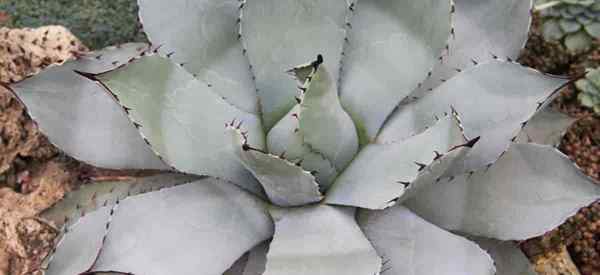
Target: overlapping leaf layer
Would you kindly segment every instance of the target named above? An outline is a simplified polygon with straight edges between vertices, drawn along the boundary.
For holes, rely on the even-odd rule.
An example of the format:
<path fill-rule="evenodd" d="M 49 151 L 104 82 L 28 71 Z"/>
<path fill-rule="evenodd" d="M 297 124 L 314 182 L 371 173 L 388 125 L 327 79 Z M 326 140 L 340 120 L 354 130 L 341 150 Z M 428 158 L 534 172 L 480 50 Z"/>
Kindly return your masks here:
<path fill-rule="evenodd" d="M 102 183 L 81 187 L 43 215 L 64 228 L 54 254 L 45 261 L 47 275 L 103 273 L 132 274 L 281 275 L 306 274 L 340 275 L 405 274 L 528 274 L 531 270 L 523 254 L 510 242 L 543 234 L 600 197 L 600 190 L 554 147 L 571 120 L 546 107 L 566 81 L 531 70 L 511 61 L 524 43 L 530 21 L 531 1 L 459 0 L 224 0 L 140 0 L 140 17 L 153 46 L 129 44 L 84 56 L 11 86 L 52 142 L 77 159 L 102 167 L 165 170 L 164 174 L 127 183 Z"/>

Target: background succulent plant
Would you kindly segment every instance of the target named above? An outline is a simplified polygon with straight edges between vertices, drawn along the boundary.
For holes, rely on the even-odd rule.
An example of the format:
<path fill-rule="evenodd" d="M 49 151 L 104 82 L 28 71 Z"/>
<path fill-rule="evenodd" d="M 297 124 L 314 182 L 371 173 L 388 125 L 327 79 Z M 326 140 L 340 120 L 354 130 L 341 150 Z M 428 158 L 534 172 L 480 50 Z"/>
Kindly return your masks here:
<path fill-rule="evenodd" d="M 582 51 L 590 49 L 594 39 L 600 37 L 600 2 L 593 0 L 543 0 L 538 2 L 544 21 L 542 28 L 544 38 L 550 41 L 562 41 L 569 51 Z"/>
<path fill-rule="evenodd" d="M 531 5 L 529 1 L 402 1 L 228 0 L 173 1 L 143 0 L 139 2 L 146 33 L 155 46 L 127 44 L 86 55 L 11 86 L 51 141 L 75 158 L 101 167 L 163 170 L 162 174 L 134 181 L 84 185 L 43 215 L 65 230 L 54 254 L 47 258 L 46 274 L 132 273 L 137 274 L 366 274 L 495 274 L 532 274 L 527 260 L 513 242 L 542 234 L 558 225 L 578 209 L 600 198 L 600 190 L 552 145 L 569 121 L 547 127 L 547 105 L 567 81 L 539 73 L 512 62 L 525 41 Z"/>
<path fill-rule="evenodd" d="M 589 69 L 585 77 L 586 78 L 581 79 L 576 82 L 576 87 L 580 92 L 578 98 L 582 105 L 593 109 L 595 113 L 600 113 L 600 69 Z"/>

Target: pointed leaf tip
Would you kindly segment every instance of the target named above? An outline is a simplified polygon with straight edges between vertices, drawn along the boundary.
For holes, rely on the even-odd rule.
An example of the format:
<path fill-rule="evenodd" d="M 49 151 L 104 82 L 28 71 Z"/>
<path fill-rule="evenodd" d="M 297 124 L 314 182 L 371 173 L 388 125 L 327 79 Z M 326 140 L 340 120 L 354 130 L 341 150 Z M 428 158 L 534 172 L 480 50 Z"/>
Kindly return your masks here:
<path fill-rule="evenodd" d="M 416 132 L 420 131 L 430 124 L 432 114 L 439 115 L 454 109 L 461 114 L 462 118 L 461 124 L 467 138 L 481 137 L 481 141 L 473 148 L 463 162 L 457 164 L 452 170 L 457 174 L 479 169 L 496 160 L 509 146 L 512 138 L 516 135 L 521 128 L 521 123 L 530 119 L 538 111 L 538 103 L 547 104 L 568 81 L 545 75 L 517 64 L 502 61 L 492 60 L 478 65 L 462 72 L 418 100 L 408 103 L 398 110 L 390 119 L 380 134 L 378 139 L 384 141 L 407 137 Z M 523 83 L 527 83 L 527 92 L 523 92 Z M 454 91 L 462 91 L 461 97 L 457 97 Z M 511 111 L 507 112 L 508 107 Z"/>
<path fill-rule="evenodd" d="M 466 143 L 463 145 L 470 148 L 473 148 L 479 141 L 481 137 L 482 136 L 479 136 L 470 140 Z"/>
<path fill-rule="evenodd" d="M 101 83 L 116 96 L 121 104 L 131 108 L 130 119 L 142 126 L 138 130 L 155 151 L 169 164 L 186 173 L 218 177 L 235 183 L 256 194 L 261 194 L 261 189 L 259 185 L 239 162 L 231 149 L 230 141 L 222 138 L 224 133 L 223 121 L 227 121 L 231 127 L 236 127 L 242 120 L 244 127 L 253 133 L 249 138 L 255 147 L 262 148 L 264 140 L 260 118 L 255 114 L 243 111 L 226 101 L 203 81 L 194 77 L 169 59 L 153 54 L 139 58 L 124 67 L 95 76 Z M 164 72 L 157 76 L 156 70 Z"/>
<path fill-rule="evenodd" d="M 323 56 L 320 54 L 318 54 L 317 57 L 316 61 L 313 64 L 313 65 L 315 68 L 315 69 L 324 62 Z"/>
<path fill-rule="evenodd" d="M 118 47 L 110 47 L 81 56 L 60 66 L 52 66 L 37 75 L 12 85 L 11 89 L 25 105 L 28 113 L 36 122 L 40 129 L 48 138 L 50 142 L 75 159 L 100 167 L 118 169 L 169 169 L 141 139 L 136 129 L 132 127 L 127 115 L 107 92 L 93 80 L 92 74 L 108 71 L 126 62 L 133 56 L 138 56 L 140 52 L 145 50 L 146 44 L 129 43 Z M 95 58 L 102 55 L 101 59 Z"/>
<path fill-rule="evenodd" d="M 345 0 L 318 1 L 308 0 L 254 0 L 245 2 L 242 9 L 243 16 L 241 22 L 242 39 L 247 49 L 247 56 L 253 67 L 256 77 L 256 84 L 261 104 L 265 128 L 269 130 L 286 114 L 294 103 L 295 89 L 295 81 L 282 72 L 297 64 L 303 64 L 307 58 L 317 57 L 316 64 L 324 63 L 331 71 L 332 78 L 337 80 L 341 58 L 341 53 L 345 34 L 344 23 L 348 12 Z"/>
<path fill-rule="evenodd" d="M 330 185 L 337 172 L 346 167 L 358 150 L 358 140 L 353 122 L 349 116 L 342 107 L 339 101 L 336 84 L 325 64 L 316 65 L 323 62 L 322 58 L 317 57 L 317 60 L 296 67 L 289 71 L 299 83 L 301 92 L 297 98 L 298 104 L 271 129 L 267 138 L 270 151 L 276 155 L 287 151 L 289 159 L 294 161 L 304 159 L 303 165 L 305 169 L 319 172 L 317 176 L 322 190 L 326 190 Z"/>

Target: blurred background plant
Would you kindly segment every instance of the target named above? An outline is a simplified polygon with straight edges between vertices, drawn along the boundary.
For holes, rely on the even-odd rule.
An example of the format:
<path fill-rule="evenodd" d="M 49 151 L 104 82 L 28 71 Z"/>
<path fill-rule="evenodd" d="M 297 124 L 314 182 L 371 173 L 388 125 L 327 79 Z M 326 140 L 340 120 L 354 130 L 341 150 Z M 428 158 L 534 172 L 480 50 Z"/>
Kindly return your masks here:
<path fill-rule="evenodd" d="M 596 113 L 600 113 L 600 68 L 596 68 L 594 69 L 588 69 L 587 72 L 586 77 L 577 81 L 575 84 L 579 92 L 578 98 L 583 106 L 591 108 Z"/>
<path fill-rule="evenodd" d="M 0 24 L 10 28 L 37 27 L 49 25 L 62 25 L 69 29 L 86 45 L 92 49 L 97 49 L 112 45 L 128 42 L 142 42 L 146 40 L 137 19 L 137 5 L 135 0 L 0 0 Z"/>
<path fill-rule="evenodd" d="M 536 10 L 540 11 L 543 18 L 542 32 L 545 39 L 551 41 L 561 41 L 568 50 L 574 52 L 586 51 L 591 49 L 593 40 L 600 37 L 600 3 L 593 0 L 540 0 L 536 6 Z"/>

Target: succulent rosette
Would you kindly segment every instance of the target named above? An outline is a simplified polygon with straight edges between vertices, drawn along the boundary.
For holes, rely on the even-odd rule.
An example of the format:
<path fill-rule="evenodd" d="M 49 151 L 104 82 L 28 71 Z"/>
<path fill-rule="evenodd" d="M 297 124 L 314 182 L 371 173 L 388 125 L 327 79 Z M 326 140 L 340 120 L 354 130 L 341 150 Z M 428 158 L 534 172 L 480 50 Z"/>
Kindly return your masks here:
<path fill-rule="evenodd" d="M 528 261 L 513 241 L 541 235 L 600 197 L 600 189 L 554 147 L 570 120 L 554 124 L 547 120 L 557 114 L 546 106 L 568 80 L 548 76 L 513 62 L 527 37 L 532 2 L 517 0 L 420 0 L 243 0 L 178 0 L 172 1 L 140 0 L 140 17 L 152 45 L 127 44 L 85 55 L 11 86 L 50 140 L 72 157 L 96 166 L 117 169 L 150 169 L 164 172 L 132 181 L 88 184 L 73 192 L 42 215 L 65 230 L 45 264 L 46 275 L 106 273 L 127 274 L 361 275 L 384 274 L 533 274 Z"/>

